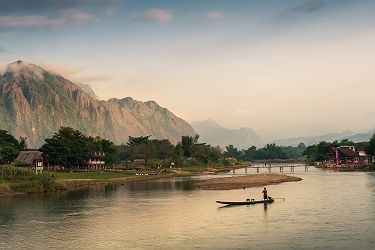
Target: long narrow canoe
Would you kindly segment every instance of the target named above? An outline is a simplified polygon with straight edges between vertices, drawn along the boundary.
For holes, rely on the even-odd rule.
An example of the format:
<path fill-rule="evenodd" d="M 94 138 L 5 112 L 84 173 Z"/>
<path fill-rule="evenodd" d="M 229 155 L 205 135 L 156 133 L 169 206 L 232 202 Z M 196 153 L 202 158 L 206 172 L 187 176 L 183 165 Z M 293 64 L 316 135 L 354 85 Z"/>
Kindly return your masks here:
<path fill-rule="evenodd" d="M 263 203 L 264 204 L 269 204 L 274 202 L 274 199 L 270 198 L 269 199 L 264 201 L 262 200 L 257 200 L 259 201 L 254 200 L 240 201 L 215 201 L 218 203 L 226 205 L 251 205 Z"/>

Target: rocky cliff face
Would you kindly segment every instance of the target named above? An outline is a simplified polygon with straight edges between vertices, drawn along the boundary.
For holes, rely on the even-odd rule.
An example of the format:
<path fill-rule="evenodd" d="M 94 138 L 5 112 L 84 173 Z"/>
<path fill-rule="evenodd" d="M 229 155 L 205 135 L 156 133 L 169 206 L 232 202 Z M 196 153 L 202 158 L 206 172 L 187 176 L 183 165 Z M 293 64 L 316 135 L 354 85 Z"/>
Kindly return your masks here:
<path fill-rule="evenodd" d="M 141 136 L 150 135 L 154 138 L 163 139 L 168 139 L 173 143 L 179 141 L 182 135 L 195 135 L 194 130 L 188 123 L 177 117 L 167 109 L 159 106 L 156 102 L 151 101 L 145 102 L 136 101 L 129 97 L 122 99 L 111 99 L 107 101 L 100 101 L 74 83 L 61 76 L 49 72 L 36 65 L 26 63 L 21 61 L 9 64 L 5 73 L 0 78 L 0 128 L 7 130 L 16 137 L 27 137 L 29 146 L 36 147 L 44 143 L 44 139 L 50 137 L 62 126 L 69 126 L 79 130 L 88 135 L 94 136 L 98 135 L 111 140 L 118 144 L 125 143 L 129 136 Z"/>

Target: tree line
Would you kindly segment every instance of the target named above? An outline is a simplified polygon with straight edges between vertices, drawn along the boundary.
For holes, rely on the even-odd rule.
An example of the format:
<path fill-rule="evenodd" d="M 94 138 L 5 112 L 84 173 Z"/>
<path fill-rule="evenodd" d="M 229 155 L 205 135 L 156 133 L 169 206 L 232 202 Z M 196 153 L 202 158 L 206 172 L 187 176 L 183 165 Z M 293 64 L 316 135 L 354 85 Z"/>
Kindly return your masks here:
<path fill-rule="evenodd" d="M 45 139 L 45 142 L 38 150 L 43 152 L 51 166 L 60 166 L 66 169 L 82 167 L 88 159 L 94 156 L 94 152 L 104 152 L 104 160 L 107 165 L 118 164 L 125 161 L 131 161 L 135 159 L 146 159 L 150 164 L 165 165 L 169 165 L 173 162 L 178 166 L 183 166 L 217 164 L 225 164 L 224 155 L 222 151 L 219 147 L 213 147 L 204 143 L 198 142 L 200 136 L 182 136 L 181 141 L 174 145 L 168 140 L 150 139 L 151 136 L 129 137 L 126 144 L 116 145 L 111 141 L 98 136 L 96 137 L 87 136 L 78 130 L 68 127 L 62 127 L 50 138 Z M 18 141 L 4 130 L 0 130 L 0 163 L 3 164 L 13 162 L 21 150 L 26 150 L 27 146 L 25 137 Z"/>
<path fill-rule="evenodd" d="M 347 140 L 328 142 L 323 141 L 317 144 L 306 147 L 304 143 L 300 143 L 297 147 L 289 146 L 279 146 L 273 143 L 267 144 L 262 148 L 257 148 L 254 146 L 241 150 L 232 145 L 228 145 L 223 151 L 219 146 L 214 147 L 205 143 L 199 142 L 199 135 L 193 136 L 182 136 L 180 141 L 174 146 L 169 140 L 151 139 L 151 136 L 129 137 L 126 143 L 119 145 L 115 145 L 112 141 L 99 137 L 86 136 L 78 130 L 68 127 L 61 127 L 51 138 L 47 138 L 39 150 L 43 152 L 48 159 L 50 164 L 62 166 L 66 168 L 79 167 L 92 157 L 94 152 L 104 152 L 105 155 L 103 160 L 109 165 L 116 164 L 126 161 L 131 161 L 135 159 L 145 159 L 149 164 L 160 165 L 169 165 L 173 162 L 178 166 L 221 165 L 230 165 L 229 157 L 241 161 L 271 160 L 282 159 L 295 159 L 303 157 L 310 162 L 329 160 L 329 151 L 331 147 L 347 146 L 352 145 L 360 145 L 364 147 L 368 155 L 375 155 L 375 133 L 368 142 L 355 143 L 351 141 Z M 0 164 L 12 163 L 21 150 L 26 150 L 27 146 L 26 138 L 20 138 L 18 140 L 4 130 L 0 130 Z"/>
<path fill-rule="evenodd" d="M 253 146 L 247 149 L 240 150 L 232 145 L 226 147 L 225 155 L 228 157 L 234 157 L 234 158 L 246 161 L 264 160 L 287 159 L 292 159 L 299 158 L 303 156 L 306 149 L 305 143 L 300 143 L 297 147 L 289 146 L 278 146 L 273 143 L 271 144 L 266 144 L 266 146 L 262 148 L 257 148 Z"/>
<path fill-rule="evenodd" d="M 342 146 L 362 146 L 365 150 L 367 155 L 374 156 L 375 154 L 375 134 L 369 139 L 371 140 L 363 142 L 355 143 L 347 139 L 342 140 L 341 142 L 335 141 L 331 142 L 321 141 L 320 143 L 313 145 L 307 147 L 305 152 L 303 153 L 307 156 L 307 161 L 311 163 L 316 162 L 320 162 L 329 160 L 329 153 L 331 148 L 336 148 Z"/>
<path fill-rule="evenodd" d="M 151 159 L 155 160 L 155 164 L 169 165 L 173 162 L 178 166 L 200 165 L 221 164 L 224 158 L 224 155 L 219 147 L 213 147 L 204 143 L 199 143 L 199 135 L 193 136 L 182 136 L 181 141 L 174 145 L 168 140 L 150 139 L 150 136 L 133 137 L 129 137 L 128 142 L 117 147 L 118 150 L 119 160 L 124 161 L 138 159 Z"/>

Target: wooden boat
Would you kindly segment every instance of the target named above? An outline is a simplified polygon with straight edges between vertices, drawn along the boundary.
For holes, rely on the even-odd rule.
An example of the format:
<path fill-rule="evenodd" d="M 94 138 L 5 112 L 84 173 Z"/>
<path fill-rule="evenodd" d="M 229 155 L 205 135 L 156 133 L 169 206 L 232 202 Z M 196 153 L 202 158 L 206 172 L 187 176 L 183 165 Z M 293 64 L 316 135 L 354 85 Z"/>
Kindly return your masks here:
<path fill-rule="evenodd" d="M 247 205 L 262 204 L 260 203 L 266 204 L 270 204 L 274 202 L 274 198 L 273 200 L 270 196 L 269 199 L 265 200 L 258 200 L 258 201 L 253 199 L 249 199 L 245 201 L 215 201 L 218 203 L 226 205 Z"/>

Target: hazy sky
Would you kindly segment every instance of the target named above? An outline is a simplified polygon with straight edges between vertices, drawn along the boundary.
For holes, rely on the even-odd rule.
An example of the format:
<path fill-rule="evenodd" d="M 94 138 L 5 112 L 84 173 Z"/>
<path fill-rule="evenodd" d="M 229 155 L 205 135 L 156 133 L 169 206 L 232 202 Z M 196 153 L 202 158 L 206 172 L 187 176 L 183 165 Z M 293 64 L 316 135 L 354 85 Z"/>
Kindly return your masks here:
<path fill-rule="evenodd" d="M 211 118 L 228 128 L 251 127 L 265 138 L 281 138 L 347 130 L 357 131 L 375 128 L 375 1 L 348 0 L 306 1 L 280 0 L 259 1 L 241 0 L 176 0 L 172 1 L 112 0 L 107 1 L 95 0 L 0 0 L 0 65 L 4 65 L 19 59 L 35 63 L 60 73 L 73 80 L 89 83 L 102 99 L 131 96 L 141 101 L 154 100 L 189 122 Z"/>

